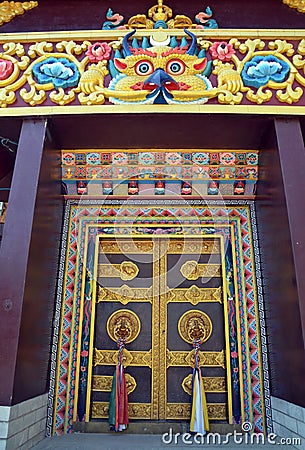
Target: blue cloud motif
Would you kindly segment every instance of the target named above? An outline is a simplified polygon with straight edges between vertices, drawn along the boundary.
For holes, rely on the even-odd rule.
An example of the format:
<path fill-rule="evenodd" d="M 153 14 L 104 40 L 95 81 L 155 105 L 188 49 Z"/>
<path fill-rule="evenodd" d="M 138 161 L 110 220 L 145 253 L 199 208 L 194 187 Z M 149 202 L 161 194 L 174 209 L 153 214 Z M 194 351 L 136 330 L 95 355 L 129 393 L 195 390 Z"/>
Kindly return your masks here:
<path fill-rule="evenodd" d="M 65 58 L 60 58 L 50 57 L 32 66 L 33 74 L 39 84 L 46 84 L 52 82 L 56 89 L 63 88 L 73 87 L 77 86 L 79 81 L 80 75 L 76 65 L 72 62 Z"/>
<path fill-rule="evenodd" d="M 266 56 L 257 56 L 253 57 L 250 61 L 246 63 L 242 71 L 241 76 L 243 80 L 245 86 L 252 86 L 256 88 L 267 85 L 269 80 L 279 83 L 283 82 L 287 76 L 290 70 L 289 65 L 285 62 L 272 55 Z"/>

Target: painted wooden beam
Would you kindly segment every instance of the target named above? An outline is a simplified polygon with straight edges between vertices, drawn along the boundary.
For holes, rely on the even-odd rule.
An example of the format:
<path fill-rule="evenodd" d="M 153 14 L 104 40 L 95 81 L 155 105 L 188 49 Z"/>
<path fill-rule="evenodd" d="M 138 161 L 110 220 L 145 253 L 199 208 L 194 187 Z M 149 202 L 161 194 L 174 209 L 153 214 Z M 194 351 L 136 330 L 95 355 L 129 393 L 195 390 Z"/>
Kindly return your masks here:
<path fill-rule="evenodd" d="M 296 118 L 275 118 L 275 126 L 277 138 L 279 157 L 282 174 L 287 209 L 295 271 L 297 289 L 298 293 L 300 314 L 302 327 L 303 343 L 305 348 L 305 278 L 304 274 L 305 260 L 305 236 L 304 232 L 305 214 L 305 201 L 304 197 L 305 189 L 305 154 L 304 141 L 299 120 Z"/>
<path fill-rule="evenodd" d="M 1 362 L 0 381 L 0 405 L 9 406 L 13 403 L 13 389 L 18 347 L 19 335 L 28 262 L 35 206 L 47 121 L 46 119 L 23 120 L 18 147 L 7 212 L 0 252 L 0 265 L 1 269 L 0 286 L 0 358 Z"/>

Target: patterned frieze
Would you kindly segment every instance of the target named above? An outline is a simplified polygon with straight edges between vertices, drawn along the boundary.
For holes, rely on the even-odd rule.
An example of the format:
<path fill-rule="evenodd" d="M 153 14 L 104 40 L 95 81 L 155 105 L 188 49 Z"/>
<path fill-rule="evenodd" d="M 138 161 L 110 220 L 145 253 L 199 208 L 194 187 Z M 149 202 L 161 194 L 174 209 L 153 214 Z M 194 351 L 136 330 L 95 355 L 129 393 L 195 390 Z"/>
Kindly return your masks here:
<path fill-rule="evenodd" d="M 259 152 L 255 150 L 213 150 L 203 149 L 189 150 L 181 149 L 161 150 L 143 149 L 115 150 L 89 149 L 87 150 L 62 150 L 62 180 L 67 188 L 67 194 L 74 195 L 131 195 L 138 194 L 142 195 L 161 194 L 177 195 L 176 194 L 201 196 L 206 194 L 217 195 L 254 195 L 258 176 L 258 160 Z"/>

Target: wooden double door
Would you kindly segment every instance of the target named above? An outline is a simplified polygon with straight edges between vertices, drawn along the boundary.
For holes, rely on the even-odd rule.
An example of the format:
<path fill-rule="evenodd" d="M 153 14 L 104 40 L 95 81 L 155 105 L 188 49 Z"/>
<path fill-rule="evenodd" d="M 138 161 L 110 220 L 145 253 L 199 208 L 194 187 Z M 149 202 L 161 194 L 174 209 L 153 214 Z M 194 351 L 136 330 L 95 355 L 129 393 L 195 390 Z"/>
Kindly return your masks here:
<path fill-rule="evenodd" d="M 119 238 L 100 237 L 99 246 L 95 313 L 94 352 L 91 380 L 90 407 L 91 420 L 106 419 L 108 415 L 108 405 L 112 378 L 118 355 L 117 340 L 120 335 L 125 335 L 124 363 L 128 395 L 130 420 L 189 420 L 190 414 L 191 375 L 194 364 L 193 339 L 198 335 L 203 342 L 201 346 L 200 360 L 206 393 L 210 420 L 227 421 L 230 414 L 231 402 L 227 387 L 230 383 L 226 357 L 228 349 L 228 337 L 225 332 L 226 312 L 226 289 L 221 236 L 206 236 L 194 237 L 154 235 L 150 238 L 143 237 Z"/>

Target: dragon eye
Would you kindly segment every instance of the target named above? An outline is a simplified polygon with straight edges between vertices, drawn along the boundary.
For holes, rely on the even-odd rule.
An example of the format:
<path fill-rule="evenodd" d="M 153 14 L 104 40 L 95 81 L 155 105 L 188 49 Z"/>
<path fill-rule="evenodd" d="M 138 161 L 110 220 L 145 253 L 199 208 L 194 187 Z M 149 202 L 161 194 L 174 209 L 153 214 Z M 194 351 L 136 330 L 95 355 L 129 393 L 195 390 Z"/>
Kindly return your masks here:
<path fill-rule="evenodd" d="M 138 61 L 135 66 L 135 71 L 137 75 L 148 75 L 154 72 L 154 67 L 152 63 L 150 61 L 146 60 L 141 60 L 143 61 Z"/>
<path fill-rule="evenodd" d="M 182 75 L 184 72 L 186 67 L 184 62 L 180 60 L 176 59 L 172 59 L 174 60 L 171 60 L 167 63 L 166 68 L 167 73 L 171 74 L 172 75 Z"/>

